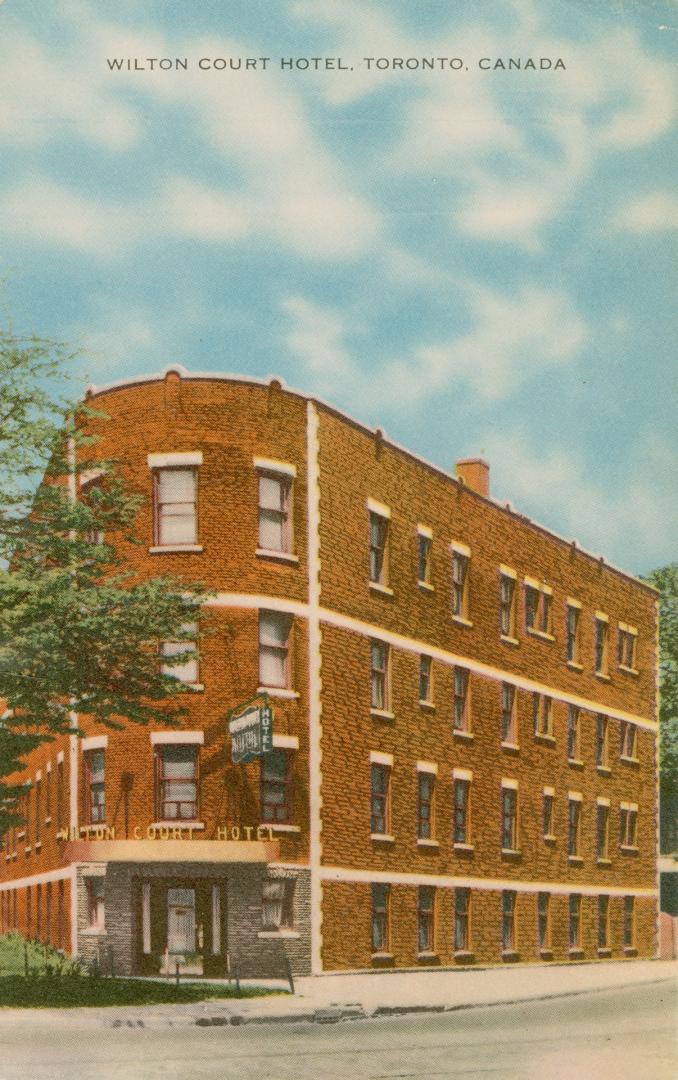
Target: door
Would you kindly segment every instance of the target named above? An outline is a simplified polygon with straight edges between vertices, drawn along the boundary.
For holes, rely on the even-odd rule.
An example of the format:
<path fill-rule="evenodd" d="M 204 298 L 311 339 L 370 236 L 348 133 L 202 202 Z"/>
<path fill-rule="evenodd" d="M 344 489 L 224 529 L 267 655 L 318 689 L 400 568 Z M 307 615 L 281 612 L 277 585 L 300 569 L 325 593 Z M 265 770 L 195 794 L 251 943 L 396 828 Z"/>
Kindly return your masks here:
<path fill-rule="evenodd" d="M 168 917 L 167 948 L 170 955 L 184 955 L 196 953 L 196 929 L 195 890 L 190 888 L 168 888 L 167 893 Z"/>

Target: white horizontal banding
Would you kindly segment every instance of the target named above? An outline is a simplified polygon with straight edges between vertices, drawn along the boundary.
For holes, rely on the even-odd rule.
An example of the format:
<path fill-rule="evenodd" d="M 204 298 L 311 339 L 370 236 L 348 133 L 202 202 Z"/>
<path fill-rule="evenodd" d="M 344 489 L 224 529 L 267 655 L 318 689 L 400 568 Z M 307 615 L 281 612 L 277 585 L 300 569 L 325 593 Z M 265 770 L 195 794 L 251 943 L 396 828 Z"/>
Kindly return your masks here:
<path fill-rule="evenodd" d="M 80 866 L 82 877 L 105 877 L 106 873 L 106 865 L 87 865 L 85 864 Z"/>
<path fill-rule="evenodd" d="M 274 733 L 272 737 L 272 743 L 274 748 L 299 750 L 299 739 L 297 736 L 284 734 L 278 734 Z"/>
<path fill-rule="evenodd" d="M 658 725 L 650 719 L 559 689 L 493 666 L 400 634 L 336 611 L 320 607 L 319 614 L 321 621 L 332 626 L 372 638 L 380 639 L 398 649 L 419 654 L 424 653 L 447 665 L 463 667 L 477 674 L 494 680 L 509 681 L 519 689 L 545 694 L 558 701 L 576 706 L 594 714 L 600 713 L 612 718 L 623 720 L 655 733 Z M 262 609 L 281 611 L 307 618 L 310 610 L 308 603 L 263 595 L 220 592 L 204 602 L 207 607 L 231 607 L 245 610 Z"/>
<path fill-rule="evenodd" d="M 609 807 L 610 805 L 610 799 L 605 797 L 597 797 L 596 800 L 597 805 Z"/>
<path fill-rule="evenodd" d="M 582 609 L 582 604 L 577 600 L 571 597 L 566 597 L 566 605 L 573 608 Z"/>
<path fill-rule="evenodd" d="M 375 764 L 380 764 L 392 767 L 394 762 L 394 758 L 392 754 L 375 751 L 370 751 L 370 763 Z"/>
<path fill-rule="evenodd" d="M 68 867 L 59 869 L 12 880 L 6 882 L 0 883 L 0 892 L 5 892 L 32 885 L 62 880 L 68 880 L 75 881 L 76 867 L 80 864 L 72 864 Z"/>
<path fill-rule="evenodd" d="M 509 789 L 517 790 L 519 785 L 517 780 L 512 779 L 508 778 L 502 778 L 501 783 L 501 787 Z"/>
<path fill-rule="evenodd" d="M 587 885 L 577 883 L 576 887 L 570 882 L 531 882 L 515 879 L 499 879 L 477 878 L 467 876 L 433 875 L 372 870 L 363 870 L 340 867 L 324 866 L 319 869 L 323 881 L 354 882 L 368 883 L 373 882 L 408 885 L 428 885 L 444 888 L 467 887 L 476 889 L 500 891 L 506 889 L 527 893 L 542 891 L 560 894 L 568 894 L 574 891 L 582 895 L 595 896 L 601 894 L 613 896 L 634 895 L 640 897 L 656 897 L 659 890 L 655 887 L 650 888 L 619 886 L 611 886 L 606 883 Z"/>
<path fill-rule="evenodd" d="M 108 745 L 108 736 L 106 735 L 99 736 L 87 737 L 81 740 L 81 747 L 84 752 L 103 749 L 106 749 Z"/>
<path fill-rule="evenodd" d="M 438 769 L 438 763 L 420 760 L 416 762 L 416 770 L 419 772 L 437 775 Z"/>
<path fill-rule="evenodd" d="M 417 533 L 432 540 L 433 537 L 433 531 L 431 527 L 421 524 L 417 524 Z"/>
<path fill-rule="evenodd" d="M 384 518 L 390 519 L 391 515 L 390 507 L 368 496 L 366 505 L 368 510 Z"/>
<path fill-rule="evenodd" d="M 280 461 L 261 457 L 253 457 L 253 464 L 256 469 L 273 472 L 286 475 L 295 478 L 297 474 L 296 466 L 290 463 Z"/>
<path fill-rule="evenodd" d="M 568 801 L 583 801 L 583 795 L 581 792 L 573 791 L 568 791 Z"/>
<path fill-rule="evenodd" d="M 200 745 L 204 744 L 204 732 L 200 731 L 164 731 L 160 732 L 150 732 L 150 740 L 152 745 L 192 744 L 196 744 Z"/>
<path fill-rule="evenodd" d="M 545 786 L 543 789 L 544 796 L 549 796 L 553 797 L 555 795 L 555 791 L 554 787 L 550 786 Z"/>
<path fill-rule="evenodd" d="M 461 542 L 457 541 L 452 541 L 450 544 L 450 549 L 454 552 L 461 554 L 467 557 L 471 557 L 471 548 L 467 545 Z"/>
<path fill-rule="evenodd" d="M 155 468 L 189 466 L 199 466 L 203 464 L 203 456 L 202 451 L 193 451 L 190 452 L 152 453 L 147 455 L 148 467 L 152 469 Z"/>
<path fill-rule="evenodd" d="M 517 579 L 517 574 L 515 570 L 503 564 L 500 564 L 499 571 L 502 576 L 509 577 L 513 579 Z"/>
<path fill-rule="evenodd" d="M 472 781 L 473 777 L 472 771 L 467 769 L 461 768 L 453 768 L 453 778 L 463 780 Z"/>

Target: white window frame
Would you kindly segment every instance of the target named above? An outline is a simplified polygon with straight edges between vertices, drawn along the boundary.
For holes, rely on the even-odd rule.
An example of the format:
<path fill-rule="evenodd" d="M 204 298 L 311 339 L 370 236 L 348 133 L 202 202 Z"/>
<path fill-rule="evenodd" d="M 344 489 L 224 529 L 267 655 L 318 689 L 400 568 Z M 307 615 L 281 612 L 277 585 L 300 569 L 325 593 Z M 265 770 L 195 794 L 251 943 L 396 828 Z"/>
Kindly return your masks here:
<path fill-rule="evenodd" d="M 525 628 L 528 633 L 546 640 L 554 641 L 552 630 L 553 606 L 553 591 L 551 587 L 535 578 L 524 576 L 525 615 Z M 531 591 L 536 594 L 533 611 L 530 596 Z"/>
<path fill-rule="evenodd" d="M 389 507 L 373 499 L 367 499 L 368 519 L 368 577 L 370 588 L 392 594 L 389 584 L 390 540 L 390 526 L 391 512 Z M 375 527 L 384 531 L 380 532 L 381 544 L 373 543 L 373 531 Z"/>
<path fill-rule="evenodd" d="M 264 690 L 289 690 L 291 685 L 291 667 L 290 658 L 293 617 L 290 613 L 260 608 L 258 622 L 259 685 Z M 268 665 L 266 660 L 275 660 L 280 669 L 279 676 L 273 670 L 273 665 Z M 267 632 L 277 625 L 279 633 Z"/>
<path fill-rule="evenodd" d="M 598 678 L 609 679 L 609 618 L 604 612 L 596 612 L 594 618 L 594 673 Z"/>
<path fill-rule="evenodd" d="M 517 573 L 511 568 L 500 564 L 499 571 L 499 600 L 500 622 L 500 634 L 501 640 L 515 644 L 517 640 L 517 598 L 518 594 L 517 583 Z M 511 586 L 508 590 L 508 597 L 505 593 L 505 586 Z"/>
<path fill-rule="evenodd" d="M 175 551 L 202 551 L 199 541 L 199 519 L 198 515 L 199 485 L 198 469 L 202 461 L 202 453 L 181 454 L 152 455 L 147 456 L 152 473 L 153 491 L 153 546 L 150 552 Z M 192 500 L 166 501 L 160 502 L 160 490 L 163 474 L 181 472 L 190 473 L 192 478 Z M 192 527 L 189 537 L 178 540 L 164 534 L 163 521 L 175 516 L 192 517 Z M 192 514 L 187 513 L 183 515 L 163 514 L 163 506 L 192 506 Z"/>
<path fill-rule="evenodd" d="M 257 556 L 280 557 L 292 561 L 297 561 L 294 555 L 293 503 L 293 486 L 296 475 L 296 467 L 285 463 L 263 458 L 254 458 L 253 462 L 257 476 Z M 262 514 L 278 514 L 281 539 L 280 547 L 269 547 L 262 542 Z M 280 506 L 276 508 L 262 505 L 262 483 L 265 479 L 277 483 L 280 496 Z"/>
<path fill-rule="evenodd" d="M 472 625 L 470 619 L 470 574 L 471 548 L 455 540 L 450 546 L 452 558 L 452 617 L 454 621 L 467 625 Z"/>

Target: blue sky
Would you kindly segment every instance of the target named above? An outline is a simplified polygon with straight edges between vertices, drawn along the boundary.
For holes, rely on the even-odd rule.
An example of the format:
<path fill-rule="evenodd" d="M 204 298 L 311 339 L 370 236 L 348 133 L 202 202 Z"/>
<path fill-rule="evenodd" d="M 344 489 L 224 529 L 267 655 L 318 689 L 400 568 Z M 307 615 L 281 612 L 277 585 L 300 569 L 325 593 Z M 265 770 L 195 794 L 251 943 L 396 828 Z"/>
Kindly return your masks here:
<path fill-rule="evenodd" d="M 673 4 L 642 0 L 539 0 L 357 2 L 353 0 L 118 0 L 117 4 L 4 0 L 0 9 L 0 309 L 16 328 L 81 344 L 73 372 L 97 384 L 182 363 L 187 369 L 281 376 L 289 385 L 325 398 L 446 469 L 458 458 L 483 453 L 492 464 L 492 494 L 636 574 L 678 558 L 675 349 L 677 176 L 676 134 L 678 21 Z M 364 59 L 432 57 L 462 62 L 431 71 L 369 68 Z M 199 70 L 200 59 L 269 57 L 266 70 Z M 341 58 L 347 70 L 281 70 L 280 58 Z M 566 70 L 500 70 L 495 60 L 561 58 Z M 147 58 L 188 58 L 188 70 L 149 70 Z M 147 70 L 110 72 L 109 57 L 138 59 Z"/>

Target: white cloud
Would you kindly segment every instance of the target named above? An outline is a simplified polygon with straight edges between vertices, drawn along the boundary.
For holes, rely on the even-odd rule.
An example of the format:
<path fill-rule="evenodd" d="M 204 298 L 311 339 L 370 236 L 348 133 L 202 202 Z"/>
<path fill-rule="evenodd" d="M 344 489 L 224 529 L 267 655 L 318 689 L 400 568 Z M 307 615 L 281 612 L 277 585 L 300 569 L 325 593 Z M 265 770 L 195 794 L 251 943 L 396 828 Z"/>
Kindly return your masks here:
<path fill-rule="evenodd" d="M 678 228 L 678 197 L 672 193 L 666 192 L 656 192 L 644 196 L 632 201 L 618 211 L 615 223 L 620 230 L 635 233 L 648 233 Z"/>
<path fill-rule="evenodd" d="M 73 192 L 47 179 L 30 179 L 0 194 L 0 214 L 1 230 L 4 235 L 22 239 L 26 238 L 35 243 L 59 246 L 97 256 L 109 257 L 117 254 L 139 234 L 138 221 L 135 211 L 120 204 L 94 200 Z"/>
<path fill-rule="evenodd" d="M 283 307 L 290 320 L 285 343 L 323 394 L 358 397 L 363 402 L 376 402 L 396 408 L 408 408 L 454 388 L 457 393 L 461 387 L 480 398 L 489 400 L 509 397 L 523 385 L 547 370 L 574 363 L 588 334 L 588 328 L 565 293 L 534 286 L 526 286 L 509 296 L 484 288 L 468 289 L 471 330 L 451 340 L 416 346 L 403 356 L 386 358 L 378 365 L 363 366 L 354 356 L 348 341 L 356 332 L 348 316 L 298 297 L 286 300 Z"/>
<path fill-rule="evenodd" d="M 159 205 L 159 212 L 169 230 L 177 234 L 218 243 L 239 240 L 252 229 L 252 217 L 246 201 L 238 197 L 233 197 L 181 177 L 176 177 L 167 183 Z"/>
<path fill-rule="evenodd" d="M 652 438 L 644 439 L 632 454 L 630 470 L 618 488 L 603 487 L 597 480 L 595 466 L 574 446 L 536 446 L 523 429 L 510 432 L 494 430 L 484 437 L 484 454 L 491 463 L 493 493 L 502 499 L 508 496 L 513 504 L 543 522 L 559 522 L 558 531 L 577 540 L 588 551 L 604 553 L 624 566 L 660 560 L 678 530 L 677 509 L 674 494 L 677 462 L 669 447 Z"/>

